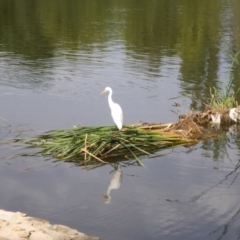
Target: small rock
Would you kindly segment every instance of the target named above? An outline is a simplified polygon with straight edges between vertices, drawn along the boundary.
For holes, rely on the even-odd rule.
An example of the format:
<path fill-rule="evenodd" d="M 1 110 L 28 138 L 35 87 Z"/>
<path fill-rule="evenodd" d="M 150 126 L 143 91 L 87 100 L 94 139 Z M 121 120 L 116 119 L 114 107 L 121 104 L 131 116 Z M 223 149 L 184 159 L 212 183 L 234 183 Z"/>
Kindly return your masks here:
<path fill-rule="evenodd" d="M 32 233 L 29 239 L 30 240 L 52 240 L 54 239 L 50 236 L 40 232 L 36 232 Z"/>
<path fill-rule="evenodd" d="M 16 212 L 16 216 L 17 215 L 21 217 L 24 217 L 29 216 L 27 214 L 19 212 Z"/>
<path fill-rule="evenodd" d="M 65 226 L 61 225 L 53 225 L 52 229 L 58 232 L 61 232 L 65 234 L 69 232 L 70 229 L 71 231 L 71 229 Z"/>
<path fill-rule="evenodd" d="M 3 237 L 0 236 L 0 240 L 10 240 L 10 239 Z"/>
<path fill-rule="evenodd" d="M 20 232 L 17 234 L 19 237 L 20 238 L 27 238 L 28 239 L 31 234 L 31 233 L 27 231 L 22 231 L 24 232 Z"/>
<path fill-rule="evenodd" d="M 0 228 L 3 227 L 5 227 L 9 225 L 9 223 L 7 221 L 3 220 L 0 219 Z"/>
<path fill-rule="evenodd" d="M 15 227 L 11 229 L 14 231 L 24 231 L 25 229 L 18 226 Z"/>

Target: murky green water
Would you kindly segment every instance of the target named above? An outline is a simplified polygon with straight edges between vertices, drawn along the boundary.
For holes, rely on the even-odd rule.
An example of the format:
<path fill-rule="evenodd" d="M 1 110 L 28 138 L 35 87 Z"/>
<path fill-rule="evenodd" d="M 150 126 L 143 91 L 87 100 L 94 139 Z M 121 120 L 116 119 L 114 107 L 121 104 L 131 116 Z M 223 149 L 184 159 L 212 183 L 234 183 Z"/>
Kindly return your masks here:
<path fill-rule="evenodd" d="M 216 87 L 227 83 L 231 61 L 224 51 L 240 51 L 240 2 L 236 0 L 223 1 L 215 0 L 148 1 L 144 0 L 58 1 L 35 0 L 16 1 L 0 0 L 0 115 L 8 121 L 1 120 L 10 130 L 19 129 L 28 130 L 21 135 L 27 136 L 53 129 L 70 128 L 74 125 L 113 125 L 106 96 L 100 96 L 100 92 L 107 86 L 112 87 L 114 92 L 113 99 L 123 107 L 124 123 L 133 123 L 140 120 L 148 122 L 172 122 L 178 119 L 177 113 L 186 113 L 191 108 L 197 109 L 200 101 L 207 98 L 210 86 Z M 5 141 L 1 141 L 0 180 L 0 208 L 13 211 L 21 211 L 37 217 L 48 219 L 53 223 L 65 224 L 91 235 L 99 236 L 106 240 L 165 239 L 236 239 L 240 238 L 239 225 L 240 220 L 239 163 L 239 140 L 238 133 L 223 134 L 219 139 L 202 142 L 190 148 L 177 148 L 160 152 L 156 158 L 143 158 L 144 167 L 120 165 L 116 166 L 107 166 L 88 171 L 68 163 L 59 163 L 52 159 L 44 159 L 40 156 L 28 157 L 18 157 L 10 160 L 4 159 L 23 151 L 22 146 L 16 147 L 3 143 L 17 132 L 8 132 L 2 125 L 0 135 Z M 233 72 L 235 92 L 240 86 L 240 69 L 236 66 Z M 181 103 L 180 110 L 173 107 L 174 101 Z"/>

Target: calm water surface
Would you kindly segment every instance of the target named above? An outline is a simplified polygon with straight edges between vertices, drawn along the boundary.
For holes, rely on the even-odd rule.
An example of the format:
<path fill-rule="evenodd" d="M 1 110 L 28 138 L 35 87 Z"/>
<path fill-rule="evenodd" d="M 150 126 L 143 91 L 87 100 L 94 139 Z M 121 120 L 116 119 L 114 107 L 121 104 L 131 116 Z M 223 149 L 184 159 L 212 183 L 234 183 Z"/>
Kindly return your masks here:
<path fill-rule="evenodd" d="M 0 120 L 11 132 L 1 126 L 0 195 L 0 208 L 12 211 L 21 211 L 40 218 L 48 219 L 53 223 L 64 224 L 90 235 L 98 236 L 105 240 L 166 239 L 239 239 L 240 206 L 239 177 L 239 140 L 238 133 L 223 133 L 217 140 L 209 140 L 189 148 L 180 147 L 159 152 L 152 158 L 142 158 L 145 168 L 121 163 L 87 171 L 70 163 L 60 163 L 52 159 L 45 159 L 40 156 L 8 158 L 26 151 L 22 146 L 14 146 L 6 144 L 6 140 L 18 134 L 15 130 L 23 130 L 22 136 L 34 135 L 53 129 L 70 128 L 75 125 L 113 125 L 106 96 L 100 96 L 100 92 L 107 86 L 112 87 L 114 92 L 113 99 L 122 105 L 125 123 L 133 123 L 141 120 L 148 122 L 172 122 L 177 120 L 179 114 L 188 112 L 189 108 L 198 109 L 199 101 L 208 98 L 210 85 L 216 87 L 226 84 L 231 62 L 223 50 L 237 52 L 240 48 L 240 4 L 238 0 L 221 1 L 217 0 L 190 1 L 148 1 L 144 0 L 112 1 L 47 1 L 43 0 L 25 1 L 14 1 L 0 0 L 0 115 L 8 121 Z M 240 69 L 236 66 L 233 70 L 235 92 L 240 86 Z M 114 178 L 122 180 L 117 189 L 112 188 L 111 182 Z M 179 109 L 173 108 L 174 100 L 182 104 Z"/>

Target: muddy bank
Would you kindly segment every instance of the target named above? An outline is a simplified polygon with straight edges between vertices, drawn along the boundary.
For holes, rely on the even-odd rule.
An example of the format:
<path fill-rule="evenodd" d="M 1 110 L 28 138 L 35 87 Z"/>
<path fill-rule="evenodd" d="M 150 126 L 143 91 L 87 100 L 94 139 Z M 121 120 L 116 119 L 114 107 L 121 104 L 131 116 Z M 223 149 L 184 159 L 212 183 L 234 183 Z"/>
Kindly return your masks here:
<path fill-rule="evenodd" d="M 0 209 L 0 240 L 22 240 L 26 239 L 33 240 L 88 240 L 101 240 L 97 237 L 91 237 L 77 231 L 66 226 L 60 225 L 51 225 L 47 220 L 31 217 L 26 214 L 18 212 L 11 212 Z"/>

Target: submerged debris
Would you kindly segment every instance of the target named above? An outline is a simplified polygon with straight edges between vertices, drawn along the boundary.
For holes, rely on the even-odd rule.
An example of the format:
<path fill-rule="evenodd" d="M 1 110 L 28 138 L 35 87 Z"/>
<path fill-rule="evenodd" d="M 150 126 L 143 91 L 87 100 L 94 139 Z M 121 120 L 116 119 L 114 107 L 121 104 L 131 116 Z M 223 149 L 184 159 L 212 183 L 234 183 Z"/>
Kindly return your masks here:
<path fill-rule="evenodd" d="M 235 122 L 239 122 L 240 120 L 240 107 L 236 107 L 238 108 L 234 108 L 230 109 L 229 114 L 230 119 L 231 119 Z"/>
<path fill-rule="evenodd" d="M 184 115 L 181 115 L 180 118 L 181 119 L 191 118 L 193 122 L 200 126 L 205 126 L 210 124 L 208 123 L 217 123 L 223 125 L 228 125 L 232 123 L 237 122 L 240 117 L 240 109 L 239 107 L 237 108 L 220 110 L 218 109 L 212 109 L 197 113 L 193 113 Z"/>

